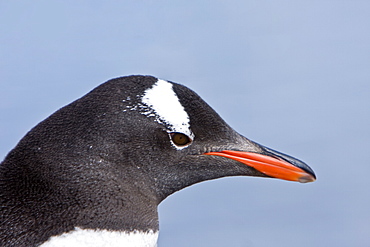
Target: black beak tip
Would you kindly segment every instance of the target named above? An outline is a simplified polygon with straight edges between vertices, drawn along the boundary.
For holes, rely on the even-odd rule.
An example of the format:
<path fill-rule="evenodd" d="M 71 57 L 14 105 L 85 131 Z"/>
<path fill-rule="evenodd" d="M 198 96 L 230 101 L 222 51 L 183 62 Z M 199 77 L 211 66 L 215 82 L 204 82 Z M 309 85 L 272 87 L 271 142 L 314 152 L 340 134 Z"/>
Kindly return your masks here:
<path fill-rule="evenodd" d="M 263 146 L 263 148 L 267 155 L 274 156 L 278 158 L 282 159 L 290 163 L 295 166 L 300 168 L 308 174 L 307 176 L 304 176 L 300 178 L 299 182 L 303 183 L 312 182 L 316 180 L 317 178 L 313 170 L 307 164 L 300 160 L 291 156 L 284 154 L 269 148 Z"/>

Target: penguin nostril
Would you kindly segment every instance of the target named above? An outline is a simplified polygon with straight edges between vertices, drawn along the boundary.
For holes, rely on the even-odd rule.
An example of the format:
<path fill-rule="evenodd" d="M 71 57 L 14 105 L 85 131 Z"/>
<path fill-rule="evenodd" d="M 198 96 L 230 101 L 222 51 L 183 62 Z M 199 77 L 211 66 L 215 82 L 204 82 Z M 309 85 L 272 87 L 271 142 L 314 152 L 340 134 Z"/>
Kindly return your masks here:
<path fill-rule="evenodd" d="M 169 134 L 173 143 L 178 146 L 184 146 L 188 145 L 192 142 L 191 138 L 190 138 L 186 135 L 182 133 L 177 132 L 173 132 Z"/>

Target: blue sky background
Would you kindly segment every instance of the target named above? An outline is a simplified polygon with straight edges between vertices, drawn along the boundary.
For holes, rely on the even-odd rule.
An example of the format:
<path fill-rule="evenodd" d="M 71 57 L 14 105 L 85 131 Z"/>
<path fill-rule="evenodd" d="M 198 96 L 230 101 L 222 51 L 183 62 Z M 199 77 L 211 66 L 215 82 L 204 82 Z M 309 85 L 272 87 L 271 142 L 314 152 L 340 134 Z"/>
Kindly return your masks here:
<path fill-rule="evenodd" d="M 0 1 L 0 160 L 35 125 L 61 107 L 80 97 L 106 80 L 123 75 L 148 74 L 187 85 L 203 97 L 238 132 L 255 141 L 303 160 L 313 168 L 319 178 L 315 183 L 303 184 L 271 179 L 238 177 L 209 181 L 185 189 L 171 196 L 160 205 L 160 247 L 211 246 L 261 247 L 280 246 L 288 247 L 299 246 L 369 246 L 370 238 L 370 115 L 370 1 L 351 0 L 289 1 L 272 0 L 188 1 L 167 0 L 85 1 L 20 1 Z"/>

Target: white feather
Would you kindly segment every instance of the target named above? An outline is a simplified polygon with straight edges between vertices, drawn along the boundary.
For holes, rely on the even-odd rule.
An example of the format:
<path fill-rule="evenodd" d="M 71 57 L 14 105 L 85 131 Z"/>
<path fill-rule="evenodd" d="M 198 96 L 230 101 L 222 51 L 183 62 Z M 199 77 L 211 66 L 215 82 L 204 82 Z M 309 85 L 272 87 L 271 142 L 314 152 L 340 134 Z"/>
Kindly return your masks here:
<path fill-rule="evenodd" d="M 170 132 L 178 132 L 183 133 L 187 135 L 193 140 L 194 136 L 190 128 L 189 117 L 183 106 L 181 104 L 178 97 L 173 90 L 173 84 L 163 80 L 159 79 L 152 87 L 146 90 L 142 98 L 142 102 L 150 108 L 144 114 L 149 116 L 153 116 L 153 112 L 156 117 L 158 122 L 165 123 L 168 127 Z"/>
<path fill-rule="evenodd" d="M 53 236 L 46 242 L 39 247 L 157 247 L 158 232 L 152 232 L 154 231 L 146 232 L 139 231 L 129 232 L 122 232 L 103 230 L 98 230 L 75 228 L 75 230 L 63 234 L 58 236 Z"/>

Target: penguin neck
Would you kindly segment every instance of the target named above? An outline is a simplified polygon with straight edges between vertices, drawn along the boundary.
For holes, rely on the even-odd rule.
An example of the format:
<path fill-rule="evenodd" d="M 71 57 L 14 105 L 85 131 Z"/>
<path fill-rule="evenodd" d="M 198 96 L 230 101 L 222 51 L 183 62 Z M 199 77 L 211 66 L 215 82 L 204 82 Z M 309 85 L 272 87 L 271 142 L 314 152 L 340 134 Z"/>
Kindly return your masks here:
<path fill-rule="evenodd" d="M 157 232 L 159 228 L 157 208 L 159 201 L 156 194 L 148 184 L 141 182 L 149 180 L 142 174 L 132 173 L 128 171 L 114 170 L 115 165 L 103 160 L 92 159 L 86 164 L 79 162 L 62 162 L 56 157 L 54 163 L 49 163 L 44 160 L 32 159 L 38 163 L 19 162 L 12 153 L 0 166 L 7 171 L 3 174 L 11 177 L 8 181 L 24 181 L 20 183 L 14 183 L 8 187 L 9 198 L 22 202 L 21 207 L 34 212 L 38 217 L 30 215 L 23 215 L 24 219 L 17 224 L 26 228 L 44 226 L 51 230 L 50 236 L 70 231 L 77 227 L 84 229 L 104 229 L 113 231 L 128 232 L 136 231 L 145 232 Z M 29 226 L 27 222 L 35 222 L 34 226 Z M 40 173 L 41 170 L 47 171 L 47 175 Z M 40 228 L 39 232 L 45 230 Z"/>

